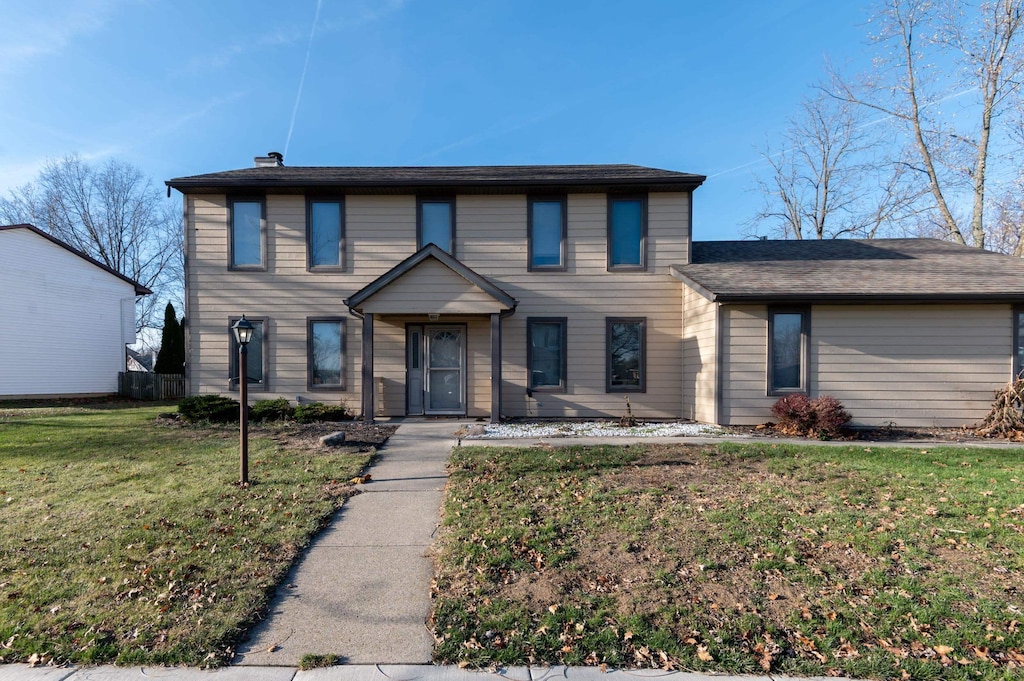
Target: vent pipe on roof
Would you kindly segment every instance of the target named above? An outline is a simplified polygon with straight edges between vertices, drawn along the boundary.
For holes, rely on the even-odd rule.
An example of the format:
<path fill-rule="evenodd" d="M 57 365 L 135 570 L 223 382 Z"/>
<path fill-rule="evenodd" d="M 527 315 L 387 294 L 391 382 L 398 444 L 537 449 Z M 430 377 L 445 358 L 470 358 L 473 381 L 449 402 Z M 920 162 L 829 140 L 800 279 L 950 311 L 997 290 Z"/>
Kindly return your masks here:
<path fill-rule="evenodd" d="M 283 156 L 280 152 L 272 151 L 265 156 L 258 156 L 254 157 L 254 161 L 255 167 L 279 167 L 283 166 Z"/>

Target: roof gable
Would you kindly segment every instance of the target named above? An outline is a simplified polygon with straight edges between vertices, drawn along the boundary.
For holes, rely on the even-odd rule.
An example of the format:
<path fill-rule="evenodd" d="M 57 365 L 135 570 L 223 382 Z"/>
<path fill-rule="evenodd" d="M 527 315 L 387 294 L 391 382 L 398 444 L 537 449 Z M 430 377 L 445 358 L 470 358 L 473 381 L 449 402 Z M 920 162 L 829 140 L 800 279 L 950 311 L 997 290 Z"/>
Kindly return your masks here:
<path fill-rule="evenodd" d="M 435 245 L 429 244 L 344 301 L 355 312 L 392 313 L 488 314 L 516 308 L 517 301 L 489 280 L 471 269 Z"/>
<path fill-rule="evenodd" d="M 116 277 L 132 285 L 135 289 L 135 295 L 147 295 L 153 293 L 150 289 L 136 281 L 118 272 L 112 268 L 76 249 L 65 242 L 53 236 L 30 224 L 16 224 L 12 225 L 0 225 L 0 231 L 23 229 L 33 233 L 64 249 Z"/>
<path fill-rule="evenodd" d="M 697 242 L 693 243 L 691 263 L 672 267 L 675 276 L 710 300 L 721 302 L 766 301 L 831 301 L 888 300 L 893 301 L 1024 300 L 1024 260 L 1014 257 L 934 239 L 880 239 L 868 240 L 839 239 L 807 241 L 743 241 Z"/>

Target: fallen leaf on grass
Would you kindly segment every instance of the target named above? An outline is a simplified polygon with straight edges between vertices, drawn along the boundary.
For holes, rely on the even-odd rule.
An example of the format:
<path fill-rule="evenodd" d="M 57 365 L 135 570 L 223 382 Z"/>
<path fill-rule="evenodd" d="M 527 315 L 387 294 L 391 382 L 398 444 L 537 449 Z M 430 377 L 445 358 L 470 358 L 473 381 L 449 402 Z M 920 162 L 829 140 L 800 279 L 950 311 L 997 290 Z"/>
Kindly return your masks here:
<path fill-rule="evenodd" d="M 697 647 L 697 657 L 701 660 L 707 662 L 714 661 L 714 657 L 708 652 L 707 647 L 702 645 Z"/>

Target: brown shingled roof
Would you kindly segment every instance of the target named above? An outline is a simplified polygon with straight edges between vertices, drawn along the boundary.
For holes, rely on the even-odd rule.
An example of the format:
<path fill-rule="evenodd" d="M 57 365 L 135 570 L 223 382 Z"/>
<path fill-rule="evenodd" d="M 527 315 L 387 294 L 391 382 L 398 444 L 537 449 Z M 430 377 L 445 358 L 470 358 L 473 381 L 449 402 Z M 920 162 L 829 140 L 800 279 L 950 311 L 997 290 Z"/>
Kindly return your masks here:
<path fill-rule="evenodd" d="M 814 241 L 744 241 L 694 242 L 690 264 L 672 266 L 673 274 L 712 300 L 722 302 L 789 302 L 1006 300 L 1024 302 L 1024 259 L 933 239 L 887 239 L 865 240 L 841 239 Z"/>
<path fill-rule="evenodd" d="M 185 193 L 223 193 L 225 189 L 270 188 L 281 191 L 294 191 L 311 187 L 330 188 L 343 193 L 393 193 L 397 188 L 404 192 L 455 189 L 465 192 L 540 191 L 561 188 L 572 188 L 578 191 L 605 191 L 616 188 L 644 191 L 675 191 L 695 189 L 705 180 L 705 176 L 625 164 L 612 165 L 443 166 L 401 167 L 360 167 L 276 166 L 256 167 L 176 178 L 166 181 L 167 185 Z"/>

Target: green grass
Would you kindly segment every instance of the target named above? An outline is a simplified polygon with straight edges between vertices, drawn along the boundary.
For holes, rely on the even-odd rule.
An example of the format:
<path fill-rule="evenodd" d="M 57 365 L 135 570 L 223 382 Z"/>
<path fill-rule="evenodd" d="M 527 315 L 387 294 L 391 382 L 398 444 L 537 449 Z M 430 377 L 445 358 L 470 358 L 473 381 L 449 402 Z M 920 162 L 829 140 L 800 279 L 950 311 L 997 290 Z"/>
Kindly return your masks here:
<path fill-rule="evenodd" d="M 337 655 L 331 654 L 304 654 L 301 658 L 299 664 L 299 669 L 305 671 L 314 669 L 334 666 L 340 663 L 340 659 Z"/>
<path fill-rule="evenodd" d="M 297 555 L 346 498 L 350 488 L 344 483 L 366 465 L 369 456 L 342 452 L 314 453 L 289 448 L 286 439 L 250 439 L 250 488 L 238 486 L 237 431 L 229 428 L 187 428 L 157 423 L 155 416 L 169 407 L 132 407 L 110 405 L 20 409 L 0 406 L 0 663 L 35 659 L 57 663 L 180 664 L 216 666 L 231 658 L 235 642 L 267 605 L 269 597 Z"/>
<path fill-rule="evenodd" d="M 934 449 L 753 445 L 507 449 L 459 448 L 453 455 L 451 482 L 445 500 L 434 614 L 437 662 L 480 665 L 529 663 L 575 664 L 884 678 L 1010 679 L 1024 671 L 1024 458 L 1020 450 Z"/>

